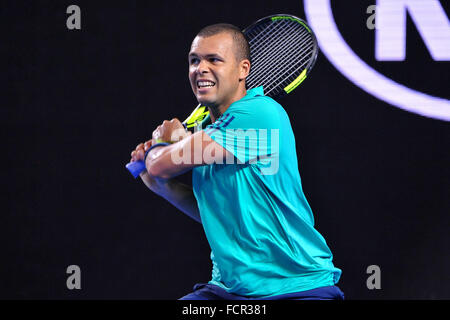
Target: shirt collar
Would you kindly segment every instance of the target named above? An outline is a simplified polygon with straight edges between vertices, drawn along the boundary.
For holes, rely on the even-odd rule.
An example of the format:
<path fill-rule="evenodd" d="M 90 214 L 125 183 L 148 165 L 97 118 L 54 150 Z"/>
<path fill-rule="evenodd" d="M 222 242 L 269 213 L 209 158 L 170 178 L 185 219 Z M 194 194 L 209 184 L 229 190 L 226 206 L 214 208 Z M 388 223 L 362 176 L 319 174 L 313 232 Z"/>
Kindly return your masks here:
<path fill-rule="evenodd" d="M 240 100 L 244 100 L 252 98 L 259 95 L 263 96 L 264 94 L 263 86 L 260 86 L 255 88 L 247 90 L 246 96 L 245 96 Z"/>
<path fill-rule="evenodd" d="M 259 86 L 252 89 L 247 90 L 245 96 L 239 100 L 236 101 L 231 104 L 230 107 L 232 107 L 234 103 L 247 100 L 252 98 L 256 96 L 264 96 L 264 91 L 263 86 Z M 224 112 L 224 114 L 227 113 L 228 110 Z"/>

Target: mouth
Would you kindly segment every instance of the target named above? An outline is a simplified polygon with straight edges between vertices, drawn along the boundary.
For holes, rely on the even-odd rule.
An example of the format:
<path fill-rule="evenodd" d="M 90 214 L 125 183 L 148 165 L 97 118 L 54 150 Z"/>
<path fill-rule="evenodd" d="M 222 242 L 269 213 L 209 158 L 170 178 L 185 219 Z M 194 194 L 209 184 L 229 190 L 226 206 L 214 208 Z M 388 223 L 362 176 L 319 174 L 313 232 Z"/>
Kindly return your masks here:
<path fill-rule="evenodd" d="M 210 80 L 197 80 L 196 85 L 197 83 L 197 89 L 201 90 L 202 89 L 206 89 L 214 87 L 216 83 Z"/>

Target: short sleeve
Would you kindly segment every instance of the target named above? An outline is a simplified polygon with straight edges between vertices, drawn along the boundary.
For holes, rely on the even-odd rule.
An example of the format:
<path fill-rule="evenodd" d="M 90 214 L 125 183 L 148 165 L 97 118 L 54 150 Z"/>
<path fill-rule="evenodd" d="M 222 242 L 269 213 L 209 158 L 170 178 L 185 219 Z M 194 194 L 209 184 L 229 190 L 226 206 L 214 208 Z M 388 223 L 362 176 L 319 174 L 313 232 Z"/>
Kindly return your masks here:
<path fill-rule="evenodd" d="M 225 113 L 212 124 L 207 126 L 204 130 L 211 138 L 235 156 L 239 163 L 259 163 L 268 157 L 272 157 L 278 152 L 279 138 L 279 113 L 276 102 L 267 97 L 259 96 L 244 101 L 232 104 Z"/>

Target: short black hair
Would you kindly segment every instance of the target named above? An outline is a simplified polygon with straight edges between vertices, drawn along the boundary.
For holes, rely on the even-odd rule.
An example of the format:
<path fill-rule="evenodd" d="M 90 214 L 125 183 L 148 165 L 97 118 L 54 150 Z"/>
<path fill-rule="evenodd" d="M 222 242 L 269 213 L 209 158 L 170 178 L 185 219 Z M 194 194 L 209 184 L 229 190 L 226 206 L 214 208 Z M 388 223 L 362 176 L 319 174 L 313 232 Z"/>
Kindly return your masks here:
<path fill-rule="evenodd" d="M 235 47 L 235 55 L 237 60 L 240 61 L 247 59 L 250 61 L 250 50 L 249 45 L 247 39 L 242 31 L 236 26 L 231 24 L 225 23 L 219 23 L 217 24 L 209 25 L 200 30 L 197 36 L 204 37 L 208 37 L 216 35 L 220 33 L 227 33 L 232 36 Z"/>

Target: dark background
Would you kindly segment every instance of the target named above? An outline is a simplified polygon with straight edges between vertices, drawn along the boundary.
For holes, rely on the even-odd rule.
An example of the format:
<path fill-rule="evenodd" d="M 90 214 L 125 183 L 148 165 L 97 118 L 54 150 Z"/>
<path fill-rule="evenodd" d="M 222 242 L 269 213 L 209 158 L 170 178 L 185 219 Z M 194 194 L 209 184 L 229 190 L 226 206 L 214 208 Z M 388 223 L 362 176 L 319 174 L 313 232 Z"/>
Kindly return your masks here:
<path fill-rule="evenodd" d="M 211 275 L 210 250 L 201 226 L 152 193 L 140 181 L 135 181 L 124 167 L 137 144 L 148 139 L 155 127 L 165 119 L 184 118 L 196 105 L 187 77 L 187 51 L 197 31 L 208 24 L 227 21 L 243 28 L 261 17 L 276 13 L 289 13 L 305 18 L 302 2 L 290 0 L 252 1 L 76 1 L 0 1 L 1 91 L 0 115 L 2 147 L 0 299 L 176 299 L 190 291 L 196 282 L 207 282 Z M 348 299 L 450 299 L 449 214 L 450 123 L 423 117 L 395 108 L 359 89 L 342 75 L 320 54 L 314 70 L 301 87 L 281 102 L 290 116 L 296 138 L 300 172 L 305 193 L 315 215 L 317 229 L 324 235 L 334 255 L 334 264 L 344 271 L 339 284 Z M 405 62 L 376 62 L 374 58 L 374 32 L 366 28 L 366 8 L 375 1 L 333 1 L 334 16 L 343 36 L 362 59 L 395 80 L 434 95 L 449 98 L 449 62 L 433 62 L 412 23 L 408 20 L 407 58 Z M 67 290 L 66 285 L 66 268 L 73 264 L 81 267 L 81 290 Z M 81 30 L 68 30 L 66 9 L 71 3 L 81 7 Z M 381 290 L 368 290 L 366 268 L 374 264 L 381 267 Z M 180 179 L 189 182 L 189 173 Z M 449 16 L 449 3 L 443 2 Z"/>

